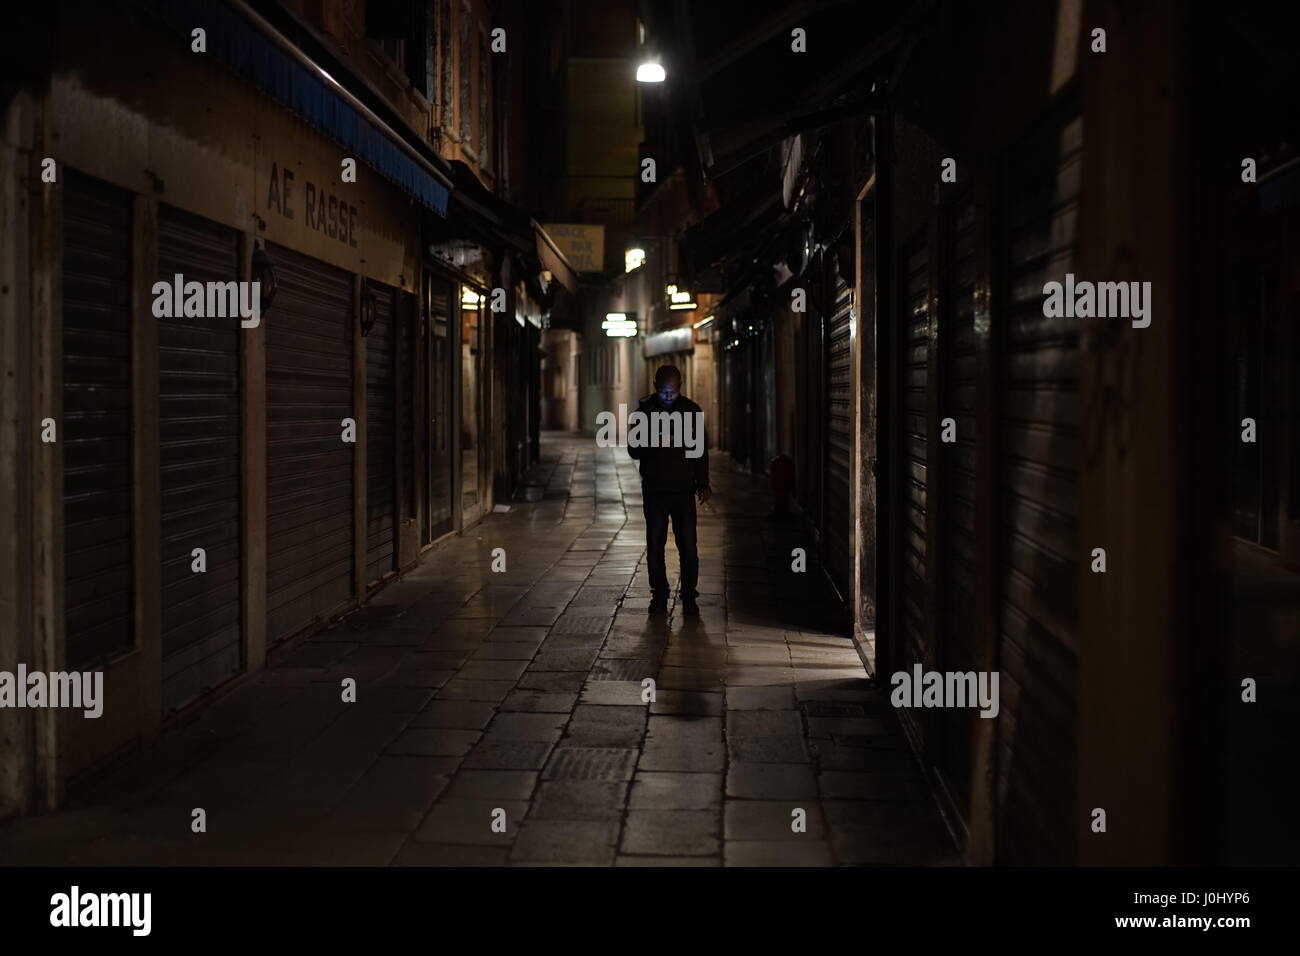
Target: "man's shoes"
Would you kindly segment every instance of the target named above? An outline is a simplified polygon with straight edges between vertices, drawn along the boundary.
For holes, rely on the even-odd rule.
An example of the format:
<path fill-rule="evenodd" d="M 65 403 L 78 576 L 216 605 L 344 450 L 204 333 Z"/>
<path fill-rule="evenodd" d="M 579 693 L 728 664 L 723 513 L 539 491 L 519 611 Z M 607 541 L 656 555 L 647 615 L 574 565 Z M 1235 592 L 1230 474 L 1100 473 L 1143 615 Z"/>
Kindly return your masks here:
<path fill-rule="evenodd" d="M 656 596 L 651 599 L 648 609 L 648 613 L 652 615 L 661 615 L 667 613 L 667 597 Z"/>
<path fill-rule="evenodd" d="M 694 599 L 684 599 L 682 603 L 682 612 L 684 617 L 691 617 L 698 618 L 700 614 L 699 606 Z"/>

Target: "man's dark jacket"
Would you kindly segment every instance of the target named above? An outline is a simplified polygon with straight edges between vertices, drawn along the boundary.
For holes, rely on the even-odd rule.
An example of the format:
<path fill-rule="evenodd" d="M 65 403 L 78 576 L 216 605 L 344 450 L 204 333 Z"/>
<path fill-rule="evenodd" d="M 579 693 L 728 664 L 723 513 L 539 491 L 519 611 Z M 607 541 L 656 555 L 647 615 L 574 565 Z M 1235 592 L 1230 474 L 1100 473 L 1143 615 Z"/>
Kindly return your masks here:
<path fill-rule="evenodd" d="M 699 458 L 687 458 L 685 447 L 635 447 L 628 445 L 629 456 L 639 460 L 643 491 L 665 493 L 692 492 L 709 487 L 707 440 L 702 429 L 691 437 L 698 443 L 702 453 Z M 648 442 L 651 431 L 651 414 L 669 412 L 659 403 L 657 392 L 639 401 L 638 410 L 648 416 L 645 432 Z M 680 394 L 669 411 L 679 412 L 684 416 L 702 412 L 700 406 Z"/>

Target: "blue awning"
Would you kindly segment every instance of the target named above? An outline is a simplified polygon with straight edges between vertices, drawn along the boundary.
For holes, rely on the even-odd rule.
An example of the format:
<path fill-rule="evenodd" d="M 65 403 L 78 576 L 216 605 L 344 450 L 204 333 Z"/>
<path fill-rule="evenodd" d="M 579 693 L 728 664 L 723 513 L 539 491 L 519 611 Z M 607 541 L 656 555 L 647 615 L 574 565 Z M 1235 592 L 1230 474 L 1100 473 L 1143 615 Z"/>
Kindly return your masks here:
<path fill-rule="evenodd" d="M 363 161 L 410 195 L 445 218 L 450 191 L 383 130 L 329 85 L 223 0 L 154 0 L 149 4 L 161 19 L 184 34 L 188 44 L 193 29 L 200 27 L 206 31 L 206 55 L 218 59 L 348 151 L 353 158 Z"/>

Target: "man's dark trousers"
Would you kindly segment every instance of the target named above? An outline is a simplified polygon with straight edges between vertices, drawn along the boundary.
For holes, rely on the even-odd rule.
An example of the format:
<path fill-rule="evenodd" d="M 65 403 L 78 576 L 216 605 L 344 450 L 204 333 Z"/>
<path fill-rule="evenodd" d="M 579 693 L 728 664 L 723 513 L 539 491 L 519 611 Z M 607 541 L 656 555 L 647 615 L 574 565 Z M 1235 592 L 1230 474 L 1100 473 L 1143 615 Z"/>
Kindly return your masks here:
<path fill-rule="evenodd" d="M 651 587 L 655 597 L 668 598 L 670 591 L 665 562 L 665 551 L 670 517 L 681 564 L 680 592 L 682 600 L 695 600 L 698 595 L 697 588 L 699 568 L 696 526 L 696 505 L 694 492 L 657 492 L 643 489 L 643 508 L 646 520 L 648 560 Z"/>

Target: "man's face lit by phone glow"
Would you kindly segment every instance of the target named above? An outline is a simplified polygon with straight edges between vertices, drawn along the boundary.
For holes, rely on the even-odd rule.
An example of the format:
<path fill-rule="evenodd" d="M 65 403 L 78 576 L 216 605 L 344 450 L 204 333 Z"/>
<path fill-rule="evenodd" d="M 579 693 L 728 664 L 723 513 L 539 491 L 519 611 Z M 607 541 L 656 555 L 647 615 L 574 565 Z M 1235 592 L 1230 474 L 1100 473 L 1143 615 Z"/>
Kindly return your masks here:
<path fill-rule="evenodd" d="M 670 376 L 665 380 L 656 384 L 656 390 L 660 403 L 666 407 L 671 407 L 675 402 L 679 394 L 681 384 L 680 379 Z"/>

